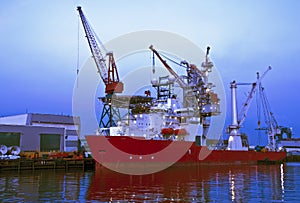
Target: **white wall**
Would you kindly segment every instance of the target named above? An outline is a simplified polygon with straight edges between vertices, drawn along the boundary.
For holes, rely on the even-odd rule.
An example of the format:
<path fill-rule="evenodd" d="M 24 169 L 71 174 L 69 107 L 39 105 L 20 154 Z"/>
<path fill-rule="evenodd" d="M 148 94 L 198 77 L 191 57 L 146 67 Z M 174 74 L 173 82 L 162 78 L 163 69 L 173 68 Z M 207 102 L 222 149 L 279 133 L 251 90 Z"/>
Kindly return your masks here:
<path fill-rule="evenodd" d="M 26 125 L 26 121 L 27 121 L 28 114 L 23 114 L 19 115 L 9 116 L 4 117 L 0 117 L 0 124 L 13 125 Z"/>

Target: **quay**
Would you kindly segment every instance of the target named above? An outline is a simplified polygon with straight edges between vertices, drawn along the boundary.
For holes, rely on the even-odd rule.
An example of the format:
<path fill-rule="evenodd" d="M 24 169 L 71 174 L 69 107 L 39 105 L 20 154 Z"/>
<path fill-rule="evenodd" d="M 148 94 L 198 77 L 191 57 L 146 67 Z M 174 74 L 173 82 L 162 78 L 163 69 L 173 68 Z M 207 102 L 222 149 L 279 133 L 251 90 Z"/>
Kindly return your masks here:
<path fill-rule="evenodd" d="M 5 171 L 18 171 L 18 172 L 28 170 L 34 171 L 35 170 L 63 170 L 67 171 L 72 170 L 93 171 L 94 170 L 99 166 L 93 158 L 84 158 L 80 159 L 76 158 L 69 158 L 47 159 L 37 159 L 21 158 L 19 159 L 6 159 L 0 160 L 0 172 Z M 284 161 L 285 162 L 300 162 L 300 157 L 299 155 L 295 155 L 293 156 L 287 156 Z"/>
<path fill-rule="evenodd" d="M 60 169 L 68 171 L 69 170 L 80 170 L 85 171 L 94 170 L 95 168 L 95 163 L 94 159 L 90 158 L 76 159 L 72 158 L 50 159 L 35 159 L 19 158 L 21 159 L 7 160 L 0 160 L 0 171 L 9 171 L 13 170 L 17 171 L 30 170 L 39 170 L 48 169 L 56 170 Z"/>
<path fill-rule="evenodd" d="M 300 162 L 300 155 L 288 155 L 285 159 L 284 161 L 287 162 Z"/>

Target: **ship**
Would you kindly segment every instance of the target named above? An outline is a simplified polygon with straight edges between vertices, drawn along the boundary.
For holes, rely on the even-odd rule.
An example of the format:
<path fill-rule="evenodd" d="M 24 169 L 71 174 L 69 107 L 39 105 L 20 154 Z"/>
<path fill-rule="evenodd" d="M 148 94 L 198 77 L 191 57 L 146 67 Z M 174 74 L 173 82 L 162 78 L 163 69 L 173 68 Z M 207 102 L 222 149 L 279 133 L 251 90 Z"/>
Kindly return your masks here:
<path fill-rule="evenodd" d="M 271 67 L 266 70 L 262 76 L 257 76 L 255 83 L 250 83 L 252 87 L 246 101 L 238 113 L 236 89 L 239 84 L 235 81 L 231 82 L 231 105 L 232 123 L 227 127 L 228 141 L 217 140 L 217 143 L 211 144 L 209 138 L 209 129 L 213 127 L 210 119 L 221 114 L 219 93 L 214 91 L 215 86 L 209 77 L 215 66 L 209 57 L 210 47 L 207 47 L 205 57 L 200 68 L 184 60 L 177 62 L 155 49 L 152 44 L 149 48 L 153 54 L 160 62 L 168 73 L 148 81 L 152 88 L 144 90 L 144 95 L 121 95 L 124 84 L 120 81 L 115 61 L 111 52 L 105 54 L 109 57 L 108 66 L 105 62 L 105 58 L 101 53 L 102 43 L 98 43 L 94 32 L 82 11 L 81 7 L 77 7 L 91 51 L 100 75 L 105 85 L 105 96 L 98 99 L 104 104 L 100 119 L 98 133 L 94 135 L 84 135 L 93 157 L 99 164 L 119 172 L 127 173 L 144 174 L 154 172 L 173 165 L 236 164 L 279 163 L 283 161 L 286 156 L 286 152 L 274 146 L 275 134 L 269 135 L 269 144 L 261 150 L 250 149 L 247 136 L 239 131 L 246 118 L 250 104 L 259 85 Z M 184 73 L 180 75 L 166 61 L 170 61 L 184 69 Z M 121 116 L 122 108 L 126 109 L 126 114 Z"/>
<path fill-rule="evenodd" d="M 202 111 L 195 113 L 194 107 L 187 107 L 181 108 L 176 97 L 172 97 L 165 100 L 161 98 L 152 98 L 150 104 L 147 102 L 147 107 L 141 108 L 146 103 L 142 101 L 150 97 L 143 98 L 135 96 L 131 97 L 132 104 L 136 104 L 138 99 L 142 104 L 137 105 L 133 105 L 131 119 L 127 118 L 118 122 L 118 125 L 110 128 L 100 128 L 99 135 L 85 135 L 93 157 L 97 162 L 109 168 L 113 168 L 117 170 L 123 167 L 136 167 L 136 164 L 146 165 L 150 167 L 178 165 L 184 166 L 191 165 L 200 165 L 249 164 L 272 163 L 282 163 L 286 156 L 286 151 L 282 149 L 279 145 L 273 148 L 273 141 L 275 141 L 275 135 L 269 135 L 269 143 L 263 148 L 258 148 L 252 149 L 249 145 L 247 136 L 240 132 L 240 128 L 247 114 L 241 114 L 245 117 L 238 119 L 236 96 L 236 88 L 238 84 L 234 80 L 231 84 L 232 114 L 232 122 L 227 129 L 229 136 L 228 140 L 222 142 L 215 145 L 208 145 L 207 133 L 210 126 L 209 117 L 220 114 L 219 109 L 217 95 L 212 96 L 208 102 L 203 106 Z M 254 84 L 248 98 L 252 98 L 256 88 L 256 84 L 260 83 L 262 76 Z M 152 85 L 160 87 L 167 84 L 161 81 L 160 82 L 152 81 Z M 251 99 L 247 99 L 243 106 L 248 108 Z M 248 110 L 242 109 L 244 113 Z M 214 94 L 211 90 L 210 94 Z"/>

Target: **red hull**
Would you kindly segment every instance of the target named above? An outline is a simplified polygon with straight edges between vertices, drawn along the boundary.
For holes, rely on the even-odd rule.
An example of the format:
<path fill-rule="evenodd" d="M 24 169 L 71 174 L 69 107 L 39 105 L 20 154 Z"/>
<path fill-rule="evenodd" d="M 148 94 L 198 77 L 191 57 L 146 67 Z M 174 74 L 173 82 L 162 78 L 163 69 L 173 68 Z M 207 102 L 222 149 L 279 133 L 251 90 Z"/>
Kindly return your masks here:
<path fill-rule="evenodd" d="M 146 140 L 141 137 L 117 136 L 100 136 L 88 135 L 86 138 L 94 159 L 102 165 L 109 164 L 134 164 L 138 163 L 147 164 L 167 164 L 171 165 L 176 164 L 190 165 L 205 164 L 254 164 L 266 161 L 273 163 L 282 162 L 286 156 L 286 152 L 267 152 L 245 151 L 210 150 L 206 147 L 202 146 L 197 146 L 195 142 L 163 140 Z"/>

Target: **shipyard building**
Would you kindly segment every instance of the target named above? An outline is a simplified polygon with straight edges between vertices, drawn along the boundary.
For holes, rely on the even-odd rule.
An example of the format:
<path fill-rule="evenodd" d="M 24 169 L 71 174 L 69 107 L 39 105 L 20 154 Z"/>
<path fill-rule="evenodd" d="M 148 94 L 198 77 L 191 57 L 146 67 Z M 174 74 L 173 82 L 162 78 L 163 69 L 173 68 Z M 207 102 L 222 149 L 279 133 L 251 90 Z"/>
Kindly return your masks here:
<path fill-rule="evenodd" d="M 0 117 L 0 145 L 11 146 L 19 146 L 22 151 L 28 151 L 49 152 L 53 151 L 70 152 L 77 151 L 79 146 L 80 118 L 71 116 L 61 115 L 43 114 L 28 113 L 24 114 L 2 117 Z"/>

